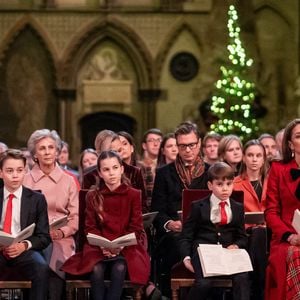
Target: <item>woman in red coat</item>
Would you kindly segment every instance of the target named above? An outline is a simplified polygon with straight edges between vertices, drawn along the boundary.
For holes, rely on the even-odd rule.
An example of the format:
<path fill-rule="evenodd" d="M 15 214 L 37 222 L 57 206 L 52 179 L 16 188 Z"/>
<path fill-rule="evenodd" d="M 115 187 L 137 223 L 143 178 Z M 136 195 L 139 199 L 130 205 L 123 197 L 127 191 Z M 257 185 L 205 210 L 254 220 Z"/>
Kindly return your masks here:
<path fill-rule="evenodd" d="M 244 206 L 245 212 L 263 212 L 265 209 L 266 200 L 267 180 L 267 176 L 269 165 L 266 157 L 266 153 L 264 148 L 262 144 L 257 140 L 249 140 L 243 148 L 243 160 L 241 166 L 240 173 L 241 174 L 234 179 L 234 190 L 239 190 L 244 192 Z"/>
<path fill-rule="evenodd" d="M 286 126 L 282 144 L 283 158 L 282 162 L 273 162 L 269 176 L 267 194 L 267 198 L 265 214 L 267 225 L 272 229 L 272 239 L 269 260 L 269 264 L 267 268 L 267 280 L 265 294 L 267 300 L 280 300 L 299 299 L 300 293 L 300 235 L 297 234 L 291 223 L 295 209 L 300 209 L 300 119 L 295 119 Z"/>
<path fill-rule="evenodd" d="M 243 146 L 243 160 L 241 166 L 240 173 L 241 174 L 234 179 L 234 190 L 244 191 L 244 204 L 245 212 L 263 212 L 265 209 L 267 182 L 268 163 L 264 146 L 257 140 L 250 140 Z M 247 232 L 249 235 L 248 251 L 252 261 L 254 271 L 251 273 L 252 287 L 252 299 L 259 300 L 264 300 L 265 273 L 267 262 L 267 242 L 266 226 L 263 224 L 247 224 Z"/>
<path fill-rule="evenodd" d="M 104 188 L 92 191 L 87 194 L 86 205 L 85 233 L 91 233 L 102 236 L 110 240 L 115 239 L 123 235 L 134 232 L 136 236 L 138 244 L 137 245 L 114 249 L 102 248 L 85 243 L 83 252 L 77 254 L 69 259 L 64 265 L 62 269 L 66 272 L 76 275 L 90 273 L 91 287 L 91 292 L 94 300 L 103 299 L 120 299 L 127 269 L 129 278 L 133 283 L 142 284 L 146 284 L 148 280 L 150 271 L 150 260 L 145 248 L 141 245 L 140 240 L 143 230 L 141 202 L 141 192 L 121 182 L 121 177 L 124 171 L 121 159 L 115 151 L 103 151 L 98 158 L 98 168 L 99 174 L 105 183 Z M 111 284 L 105 296 L 104 275 L 106 269 L 110 270 L 110 276 Z"/>

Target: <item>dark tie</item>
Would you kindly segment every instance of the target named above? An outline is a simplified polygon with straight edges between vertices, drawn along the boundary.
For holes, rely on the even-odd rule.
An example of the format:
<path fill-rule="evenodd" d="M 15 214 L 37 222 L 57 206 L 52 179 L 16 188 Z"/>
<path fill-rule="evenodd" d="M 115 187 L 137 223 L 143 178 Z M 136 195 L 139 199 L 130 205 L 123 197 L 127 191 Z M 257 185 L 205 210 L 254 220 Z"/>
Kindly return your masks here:
<path fill-rule="evenodd" d="M 224 225 L 227 224 L 227 216 L 225 208 L 225 205 L 228 204 L 224 201 L 222 201 L 219 203 L 220 207 L 220 214 L 221 216 L 220 225 Z"/>
<path fill-rule="evenodd" d="M 6 208 L 6 212 L 3 225 L 3 231 L 7 233 L 11 234 L 12 216 L 12 203 L 14 196 L 15 198 L 14 194 L 9 194 Z"/>
<path fill-rule="evenodd" d="M 293 181 L 297 180 L 300 176 L 300 169 L 291 169 L 290 172 L 291 176 Z M 295 196 L 300 200 L 300 181 L 297 187 L 295 192 Z"/>

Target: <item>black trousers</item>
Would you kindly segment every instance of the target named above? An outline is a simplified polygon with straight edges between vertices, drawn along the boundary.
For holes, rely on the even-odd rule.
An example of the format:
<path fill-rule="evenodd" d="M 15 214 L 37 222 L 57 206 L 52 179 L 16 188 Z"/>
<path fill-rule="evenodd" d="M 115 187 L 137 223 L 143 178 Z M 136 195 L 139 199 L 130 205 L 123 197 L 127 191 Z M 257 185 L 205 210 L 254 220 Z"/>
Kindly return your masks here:
<path fill-rule="evenodd" d="M 161 291 L 164 296 L 171 298 L 171 269 L 176 263 L 180 261 L 179 242 L 178 243 L 180 233 L 168 232 L 160 239 L 158 244 L 154 252 L 154 259 L 156 262 L 156 277 Z"/>
<path fill-rule="evenodd" d="M 48 283 L 49 279 L 50 270 L 48 264 L 40 253 L 33 250 L 29 250 L 24 252 L 19 256 L 15 258 L 11 259 L 6 259 L 0 252 L 0 270 L 5 267 L 10 268 L 15 272 L 19 273 L 32 282 L 32 286 L 29 294 L 30 300 L 47 300 Z"/>
<path fill-rule="evenodd" d="M 204 300 L 211 296 L 213 289 L 212 282 L 212 278 L 204 278 L 203 275 L 199 257 L 197 252 L 192 256 L 192 264 L 194 268 L 195 274 L 195 284 L 191 289 L 188 296 L 188 300 Z M 250 300 L 250 288 L 248 272 L 243 272 L 245 273 L 240 273 L 224 277 L 232 279 L 232 290 L 233 300 Z"/>

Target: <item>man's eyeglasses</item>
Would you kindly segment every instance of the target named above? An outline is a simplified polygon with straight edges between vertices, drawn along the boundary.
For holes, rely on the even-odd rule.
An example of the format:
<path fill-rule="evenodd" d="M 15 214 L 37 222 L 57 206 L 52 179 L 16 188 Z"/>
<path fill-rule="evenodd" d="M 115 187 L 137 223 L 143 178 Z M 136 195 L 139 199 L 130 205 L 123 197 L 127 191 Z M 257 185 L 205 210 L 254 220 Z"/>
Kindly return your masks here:
<path fill-rule="evenodd" d="M 163 141 L 161 140 L 163 139 L 159 138 L 154 139 L 156 138 L 149 138 L 151 139 L 147 139 L 146 142 L 151 143 L 160 143 Z"/>
<path fill-rule="evenodd" d="M 183 151 L 187 149 L 188 148 L 191 150 L 193 150 L 197 147 L 198 143 L 199 142 L 193 142 L 195 143 L 185 144 L 179 144 L 177 145 L 179 149 Z"/>

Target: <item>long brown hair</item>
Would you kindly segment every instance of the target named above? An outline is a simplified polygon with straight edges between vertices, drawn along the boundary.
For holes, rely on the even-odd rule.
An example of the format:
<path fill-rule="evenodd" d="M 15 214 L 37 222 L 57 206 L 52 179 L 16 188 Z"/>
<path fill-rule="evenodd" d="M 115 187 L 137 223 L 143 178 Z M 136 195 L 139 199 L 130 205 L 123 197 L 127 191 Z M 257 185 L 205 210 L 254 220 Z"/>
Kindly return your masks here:
<path fill-rule="evenodd" d="M 269 168 L 269 164 L 267 158 L 265 149 L 261 142 L 257 139 L 253 139 L 251 140 L 250 140 L 244 145 L 243 150 L 243 156 L 245 156 L 247 149 L 252 146 L 259 146 L 262 150 L 263 154 L 264 162 L 260 170 L 261 179 L 262 183 L 264 179 L 267 175 Z M 247 176 L 247 167 L 243 160 L 242 161 L 241 166 L 239 172 L 239 173 L 244 180 Z"/>
<path fill-rule="evenodd" d="M 293 129 L 299 124 L 300 124 L 300 119 L 298 118 L 299 119 L 295 119 L 289 123 L 287 125 L 285 128 L 283 137 L 282 146 L 282 152 L 283 162 L 286 163 L 287 163 L 293 159 L 293 153 L 289 146 L 289 142 L 291 142 L 291 137 Z"/>
<path fill-rule="evenodd" d="M 92 195 L 92 204 L 100 219 L 102 223 L 103 221 L 103 196 L 101 193 L 101 187 L 97 187 Z M 97 162 L 97 168 L 99 173 L 101 166 L 101 161 L 102 161 L 109 158 L 116 158 L 121 166 L 123 166 L 123 164 L 122 160 L 118 154 L 114 151 L 110 150 L 106 151 L 102 151 L 99 156 Z M 129 184 L 129 181 L 127 177 L 123 174 L 121 178 L 121 182 L 125 184 Z"/>

